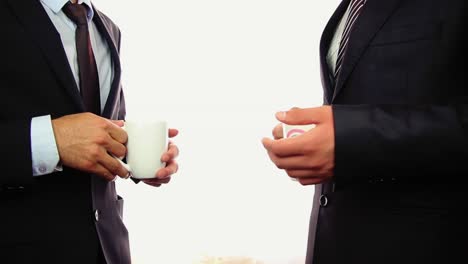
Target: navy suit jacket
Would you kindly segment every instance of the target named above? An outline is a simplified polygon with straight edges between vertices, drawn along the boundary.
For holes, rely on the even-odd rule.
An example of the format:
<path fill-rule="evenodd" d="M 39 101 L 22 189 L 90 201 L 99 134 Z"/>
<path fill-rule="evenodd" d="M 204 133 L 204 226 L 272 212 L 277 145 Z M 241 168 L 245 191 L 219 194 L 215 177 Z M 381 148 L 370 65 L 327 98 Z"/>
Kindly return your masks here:
<path fill-rule="evenodd" d="M 466 224 L 467 192 L 461 183 L 468 175 L 468 130 L 468 91 L 466 74 L 468 21 L 468 5 L 466 0 L 368 0 L 352 30 L 340 74 L 335 81 L 331 76 L 325 58 L 334 32 L 350 1 L 343 0 L 325 28 L 321 41 L 320 48 L 324 103 L 332 105 L 335 131 L 335 167 L 333 180 L 317 186 L 310 224 L 307 263 L 321 264 L 342 263 L 447 263 L 458 257 L 467 261 L 465 251 L 468 240 Z"/>
<path fill-rule="evenodd" d="M 39 0 L 0 0 L 0 49 L 2 53 L 0 64 L 0 86 L 1 90 L 0 107 L 0 134 L 2 141 L 0 145 L 0 159 L 3 165 L 0 174 L 0 260 L 6 263 L 95 263 L 100 247 L 108 263 L 130 263 L 128 233 L 122 221 L 122 212 L 123 200 L 116 193 L 114 182 L 107 182 L 96 176 L 65 167 L 63 171 L 40 177 L 32 177 L 30 139 L 30 125 L 32 117 L 51 114 L 52 118 L 83 112 L 83 104 L 58 33 Z M 125 107 L 120 78 L 121 73 L 119 58 L 120 32 L 111 20 L 96 9 L 94 21 L 99 31 L 105 38 L 110 49 L 115 71 L 109 96 L 102 115 L 110 119 L 125 119 Z"/>

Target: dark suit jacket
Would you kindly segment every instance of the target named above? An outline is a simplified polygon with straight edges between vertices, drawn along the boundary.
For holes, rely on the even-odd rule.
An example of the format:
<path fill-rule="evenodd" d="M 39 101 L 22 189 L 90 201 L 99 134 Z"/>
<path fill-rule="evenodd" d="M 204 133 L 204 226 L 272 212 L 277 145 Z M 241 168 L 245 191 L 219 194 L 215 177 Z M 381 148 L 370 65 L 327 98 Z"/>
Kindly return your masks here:
<path fill-rule="evenodd" d="M 94 263 L 101 246 L 108 263 L 130 263 L 130 258 L 127 231 L 122 221 L 122 212 L 123 200 L 117 196 L 113 182 L 107 182 L 95 176 L 65 167 L 64 171 L 40 177 L 32 177 L 30 138 L 30 123 L 32 117 L 51 114 L 53 119 L 66 115 L 83 112 L 83 105 L 58 33 L 38 0 L 0 0 L 0 49 L 2 53 L 0 64 L 0 86 L 1 90 L 0 111 L 0 159 L 3 165 L 0 180 L 0 263 Z M 111 119 L 123 119 L 125 115 L 124 100 L 120 83 L 120 67 L 118 49 L 120 42 L 120 31 L 103 13 L 96 11 L 94 20 L 100 32 L 106 39 L 110 49 L 115 72 L 109 96 L 102 115 Z"/>
<path fill-rule="evenodd" d="M 310 225 L 307 263 L 321 264 L 340 263 L 449 263 L 458 257 L 463 259 L 457 263 L 467 263 L 466 249 L 468 245 L 467 218 L 467 193 L 462 183 L 468 176 L 468 132 L 468 93 L 466 77 L 467 47 L 465 40 L 468 33 L 468 5 L 466 0 L 368 0 L 352 31 L 338 80 L 332 80 L 325 58 L 337 24 L 348 6 L 350 0 L 343 0 L 323 32 L 320 48 L 325 104 L 332 104 L 335 128 L 335 176 L 331 182 L 317 186 Z"/>

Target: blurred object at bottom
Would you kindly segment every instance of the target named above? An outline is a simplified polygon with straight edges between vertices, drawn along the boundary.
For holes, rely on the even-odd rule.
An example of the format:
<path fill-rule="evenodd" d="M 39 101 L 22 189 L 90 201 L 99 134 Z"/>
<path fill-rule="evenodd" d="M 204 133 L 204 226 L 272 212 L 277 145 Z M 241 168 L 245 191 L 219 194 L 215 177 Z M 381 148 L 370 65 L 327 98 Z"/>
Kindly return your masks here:
<path fill-rule="evenodd" d="M 192 264 L 267 264 L 267 263 L 248 257 L 234 256 L 230 256 L 232 257 L 203 257 L 198 261 L 196 261 Z"/>

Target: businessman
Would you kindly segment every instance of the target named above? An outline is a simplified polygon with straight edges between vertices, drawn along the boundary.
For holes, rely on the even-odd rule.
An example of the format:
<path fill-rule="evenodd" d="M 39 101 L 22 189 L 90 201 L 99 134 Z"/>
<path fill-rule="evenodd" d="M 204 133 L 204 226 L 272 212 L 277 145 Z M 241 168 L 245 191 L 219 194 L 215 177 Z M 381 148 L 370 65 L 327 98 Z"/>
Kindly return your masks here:
<path fill-rule="evenodd" d="M 120 31 L 111 20 L 95 8 L 89 0 L 0 0 L 0 29 L 2 58 L 0 62 L 1 97 L 0 130 L 0 159 L 3 165 L 0 180 L 0 263 L 130 263 L 128 235 L 122 219 L 123 199 L 116 194 L 114 178 L 118 177 L 127 178 L 129 173 L 113 156 L 125 156 L 127 135 L 121 127 L 125 118 L 125 102 L 120 82 L 121 72 L 119 59 Z M 156 186 L 169 182 L 171 175 L 177 171 L 178 148 L 172 144 L 161 159 L 167 163 L 167 167 L 155 172 L 156 178 L 144 182 Z M 170 137 L 175 137 L 179 131 L 172 129 L 168 132 Z"/>
<path fill-rule="evenodd" d="M 310 223 L 306 264 L 367 263 L 440 263 L 467 262 L 466 248 L 468 244 L 467 219 L 466 213 L 468 193 L 463 182 L 468 174 L 468 88 L 466 78 L 467 47 L 465 39 L 468 32 L 468 3 L 464 0 L 343 0 L 329 21 L 322 35 L 320 46 L 320 58 L 324 98 L 324 106 L 303 109 L 295 108 L 275 115 L 282 124 L 316 124 L 315 128 L 293 138 L 284 138 L 279 125 L 273 129 L 273 139 L 266 138 L 262 141 L 273 163 L 302 184 L 316 186 Z"/>

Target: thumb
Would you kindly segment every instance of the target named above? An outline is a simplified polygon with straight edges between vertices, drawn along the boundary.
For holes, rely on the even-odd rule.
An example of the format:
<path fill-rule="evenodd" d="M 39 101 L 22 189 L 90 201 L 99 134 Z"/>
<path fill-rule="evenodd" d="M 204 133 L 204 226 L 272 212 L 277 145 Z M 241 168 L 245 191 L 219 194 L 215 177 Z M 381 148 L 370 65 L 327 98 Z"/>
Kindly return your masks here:
<path fill-rule="evenodd" d="M 291 125 L 299 125 L 316 124 L 321 122 L 324 113 L 320 106 L 315 108 L 294 108 L 288 111 L 282 111 L 276 113 L 276 117 L 280 122 Z"/>

